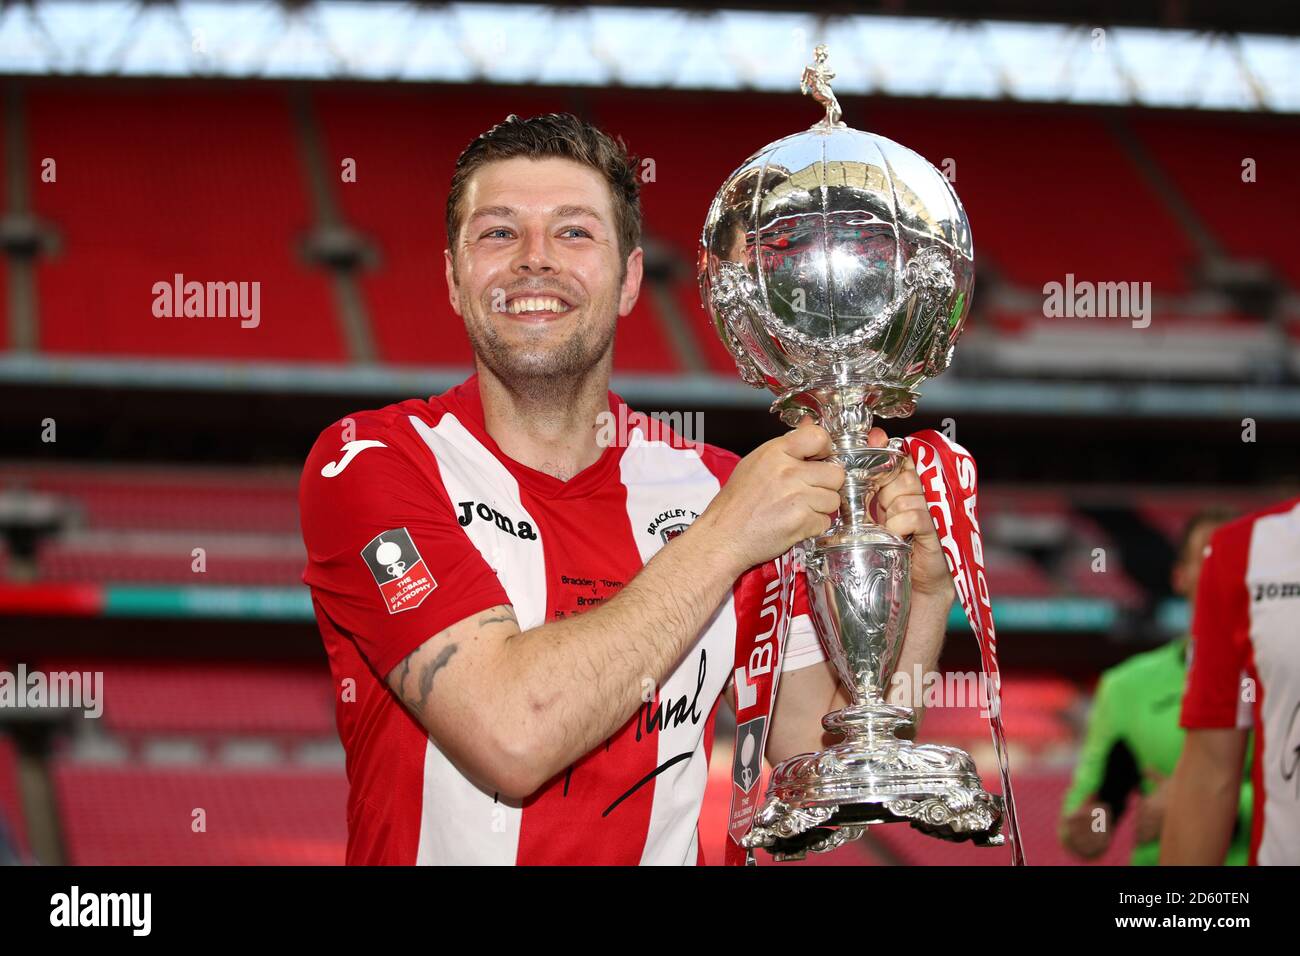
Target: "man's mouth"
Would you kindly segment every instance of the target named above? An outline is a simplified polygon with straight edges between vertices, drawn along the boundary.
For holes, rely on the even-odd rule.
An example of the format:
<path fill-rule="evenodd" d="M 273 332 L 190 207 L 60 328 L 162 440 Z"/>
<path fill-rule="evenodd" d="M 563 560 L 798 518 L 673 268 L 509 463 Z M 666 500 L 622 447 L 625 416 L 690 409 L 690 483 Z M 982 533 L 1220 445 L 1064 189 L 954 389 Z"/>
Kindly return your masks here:
<path fill-rule="evenodd" d="M 521 294 L 507 299 L 505 312 L 510 315 L 526 318 L 545 318 L 567 313 L 572 307 L 565 299 L 552 295 L 532 294 L 534 295 Z"/>

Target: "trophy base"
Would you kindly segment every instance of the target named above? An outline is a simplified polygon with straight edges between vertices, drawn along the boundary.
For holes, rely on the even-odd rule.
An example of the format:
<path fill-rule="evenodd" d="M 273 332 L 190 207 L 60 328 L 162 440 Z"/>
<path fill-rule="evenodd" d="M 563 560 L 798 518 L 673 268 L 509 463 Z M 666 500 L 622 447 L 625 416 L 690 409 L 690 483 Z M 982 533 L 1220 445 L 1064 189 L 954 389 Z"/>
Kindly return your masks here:
<path fill-rule="evenodd" d="M 751 831 L 741 841 L 746 848 L 766 848 L 777 861 L 805 858 L 808 852 L 827 852 L 861 836 L 869 825 L 905 821 L 918 830 L 938 838 L 984 846 L 1002 846 L 1003 799 L 983 789 L 971 757 L 958 748 L 932 744 L 919 745 L 896 736 L 897 729 L 913 722 L 910 709 L 877 703 L 849 706 L 824 718 L 826 729 L 843 733 L 846 739 L 820 753 L 799 755 L 783 762 L 774 770 L 764 803 L 757 811 Z"/>

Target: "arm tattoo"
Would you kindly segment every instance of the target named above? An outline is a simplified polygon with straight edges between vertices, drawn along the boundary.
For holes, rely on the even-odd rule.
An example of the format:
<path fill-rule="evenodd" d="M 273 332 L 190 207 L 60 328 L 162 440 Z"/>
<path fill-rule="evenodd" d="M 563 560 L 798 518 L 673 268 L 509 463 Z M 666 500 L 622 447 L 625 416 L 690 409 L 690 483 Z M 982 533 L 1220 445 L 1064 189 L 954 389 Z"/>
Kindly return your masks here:
<path fill-rule="evenodd" d="M 479 619 L 478 624 L 481 627 L 497 623 L 513 623 L 518 624 L 517 618 L 512 608 L 508 606 L 504 606 L 500 612 L 493 610 L 486 613 Z"/>
<path fill-rule="evenodd" d="M 388 679 L 389 686 L 414 714 L 418 715 L 423 712 L 437 672 L 445 666 L 458 648 L 454 642 L 442 648 L 434 658 L 421 664 L 417 662 L 419 696 L 408 695 L 406 688 L 406 681 L 412 670 L 412 663 L 421 653 L 429 642 L 406 656 L 399 669 L 395 669 Z M 448 635 L 448 630 L 436 634 L 434 638 Z"/>
<path fill-rule="evenodd" d="M 457 650 L 457 645 L 453 643 L 443 648 L 432 661 L 425 662 L 421 670 L 419 685 L 420 696 L 419 701 L 421 712 L 427 704 L 428 695 L 431 691 L 433 682 L 437 674 L 447 663 Z"/>
<path fill-rule="evenodd" d="M 422 662 L 416 660 L 435 639 L 449 636 L 450 628 L 435 635 L 405 658 L 400 667 L 394 670 L 388 680 L 389 686 L 412 712 L 417 715 L 424 713 L 437 673 L 445 667 L 458 648 L 457 643 L 450 643 L 441 648 L 437 654 Z M 512 607 L 505 605 L 487 610 L 478 620 L 478 627 L 501 623 L 519 623 Z M 407 679 L 411 674 L 413 660 L 416 668 L 416 686 L 408 694 Z"/>

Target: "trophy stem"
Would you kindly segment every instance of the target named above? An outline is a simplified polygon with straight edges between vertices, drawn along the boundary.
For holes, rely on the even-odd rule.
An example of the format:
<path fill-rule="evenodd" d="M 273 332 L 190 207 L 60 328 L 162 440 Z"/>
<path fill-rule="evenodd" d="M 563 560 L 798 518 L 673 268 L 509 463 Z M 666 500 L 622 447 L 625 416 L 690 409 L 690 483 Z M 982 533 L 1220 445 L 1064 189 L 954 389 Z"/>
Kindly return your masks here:
<path fill-rule="evenodd" d="M 914 726 L 915 714 L 910 708 L 883 703 L 878 694 L 872 693 L 867 701 L 853 704 L 824 716 L 822 720 L 823 727 L 829 732 L 839 734 L 856 743 L 861 743 L 872 749 L 900 740 L 899 731 Z"/>
<path fill-rule="evenodd" d="M 837 519 L 833 530 L 846 531 L 862 531 L 869 522 L 867 506 L 867 499 L 872 490 L 870 484 L 859 480 L 849 474 L 849 467 L 844 458 L 833 454 L 830 459 L 844 466 L 846 470 L 846 478 L 840 492 L 841 500 Z"/>

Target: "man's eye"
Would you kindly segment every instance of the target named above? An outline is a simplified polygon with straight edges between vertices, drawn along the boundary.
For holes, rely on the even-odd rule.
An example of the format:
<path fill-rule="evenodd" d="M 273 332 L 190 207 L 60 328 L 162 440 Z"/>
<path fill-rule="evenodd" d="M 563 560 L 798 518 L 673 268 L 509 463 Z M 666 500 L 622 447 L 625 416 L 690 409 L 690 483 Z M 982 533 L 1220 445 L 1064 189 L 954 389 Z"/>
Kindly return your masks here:
<path fill-rule="evenodd" d="M 581 227 L 574 226 L 572 227 L 567 227 L 561 231 L 562 235 L 574 233 L 581 237 L 591 238 L 590 232 Z"/>
<path fill-rule="evenodd" d="M 509 229 L 505 227 L 497 227 L 484 232 L 481 238 L 497 237 L 499 235 L 502 237 L 509 237 L 511 233 Z"/>

